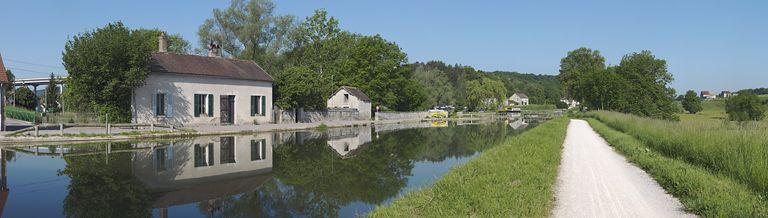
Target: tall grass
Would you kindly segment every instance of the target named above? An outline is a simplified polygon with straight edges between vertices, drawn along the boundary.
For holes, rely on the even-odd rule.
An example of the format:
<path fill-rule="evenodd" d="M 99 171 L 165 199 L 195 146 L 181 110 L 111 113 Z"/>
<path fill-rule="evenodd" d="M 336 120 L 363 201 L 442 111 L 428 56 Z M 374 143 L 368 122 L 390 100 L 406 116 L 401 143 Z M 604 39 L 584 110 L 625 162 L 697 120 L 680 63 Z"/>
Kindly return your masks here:
<path fill-rule="evenodd" d="M 732 122 L 711 120 L 693 120 L 682 122 L 665 121 L 639 117 L 620 113 L 600 111 L 589 114 L 613 128 L 633 136 L 650 147 L 666 156 L 683 160 L 706 169 L 711 172 L 725 175 L 749 187 L 762 195 L 768 194 L 768 124 L 764 122 L 756 122 L 741 124 Z"/>
<path fill-rule="evenodd" d="M 373 217 L 537 217 L 545 217 L 549 215 L 553 205 L 553 191 L 563 142 L 569 119 L 559 118 L 544 123 L 518 136 L 509 138 L 500 145 L 488 150 L 476 158 L 464 165 L 453 169 L 431 187 L 409 193 L 394 201 L 391 205 L 378 208 L 369 215 Z"/>
<path fill-rule="evenodd" d="M 31 122 L 35 122 L 40 120 L 40 116 L 37 115 L 35 111 L 30 110 L 22 108 L 10 106 L 6 106 L 4 113 L 7 117 L 15 119 L 20 120 Z"/>

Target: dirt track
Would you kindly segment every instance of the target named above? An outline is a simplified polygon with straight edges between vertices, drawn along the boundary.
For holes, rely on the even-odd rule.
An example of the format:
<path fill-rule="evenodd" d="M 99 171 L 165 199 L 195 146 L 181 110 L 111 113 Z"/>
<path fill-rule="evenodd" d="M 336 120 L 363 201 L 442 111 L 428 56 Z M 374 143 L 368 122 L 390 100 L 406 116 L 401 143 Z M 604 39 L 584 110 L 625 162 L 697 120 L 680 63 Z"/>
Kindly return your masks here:
<path fill-rule="evenodd" d="M 553 213 L 553 217 L 686 217 L 693 216 L 682 211 L 681 203 L 675 198 L 664 191 L 649 175 L 639 168 L 628 163 L 626 159 L 615 151 L 584 120 L 571 120 L 565 140 L 561 165 L 559 171 L 556 192 L 556 205 Z"/>

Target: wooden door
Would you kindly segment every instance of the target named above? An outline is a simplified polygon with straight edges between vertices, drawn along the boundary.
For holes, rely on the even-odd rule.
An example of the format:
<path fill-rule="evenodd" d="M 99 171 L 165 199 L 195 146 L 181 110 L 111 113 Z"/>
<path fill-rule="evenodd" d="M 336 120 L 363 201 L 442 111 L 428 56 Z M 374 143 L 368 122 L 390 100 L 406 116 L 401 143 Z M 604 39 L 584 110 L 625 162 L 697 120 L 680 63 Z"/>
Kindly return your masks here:
<path fill-rule="evenodd" d="M 234 106 L 235 96 L 233 95 L 221 95 L 220 98 L 220 120 L 221 124 L 233 124 L 234 118 Z"/>

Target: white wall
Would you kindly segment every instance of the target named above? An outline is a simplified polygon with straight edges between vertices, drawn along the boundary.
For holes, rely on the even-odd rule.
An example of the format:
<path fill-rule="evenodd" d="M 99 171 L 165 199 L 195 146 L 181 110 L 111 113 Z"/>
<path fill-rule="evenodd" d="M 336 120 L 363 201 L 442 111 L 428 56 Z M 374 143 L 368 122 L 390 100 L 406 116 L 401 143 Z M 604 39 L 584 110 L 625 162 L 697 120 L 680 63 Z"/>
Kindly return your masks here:
<path fill-rule="evenodd" d="M 358 98 L 345 90 L 346 89 L 341 89 L 333 96 L 327 100 L 327 108 L 354 108 L 359 110 L 359 114 L 361 119 L 371 119 L 371 102 L 362 101 Z M 349 94 L 349 99 L 345 103 L 344 99 L 344 94 Z"/>
<path fill-rule="evenodd" d="M 273 102 L 272 83 L 263 81 L 241 80 L 214 77 L 164 73 L 151 73 L 146 80 L 146 84 L 134 90 L 134 96 L 132 100 L 134 123 L 155 123 L 192 124 L 220 124 L 220 95 L 235 95 L 235 111 L 234 124 L 252 124 L 255 119 L 258 124 L 272 123 L 272 108 Z M 172 117 L 156 117 L 153 108 L 153 97 L 159 92 L 163 92 L 173 98 Z M 209 117 L 205 112 L 199 117 L 194 117 L 194 94 L 213 94 L 213 116 Z M 266 96 L 266 104 L 265 115 L 250 116 L 250 95 Z"/>

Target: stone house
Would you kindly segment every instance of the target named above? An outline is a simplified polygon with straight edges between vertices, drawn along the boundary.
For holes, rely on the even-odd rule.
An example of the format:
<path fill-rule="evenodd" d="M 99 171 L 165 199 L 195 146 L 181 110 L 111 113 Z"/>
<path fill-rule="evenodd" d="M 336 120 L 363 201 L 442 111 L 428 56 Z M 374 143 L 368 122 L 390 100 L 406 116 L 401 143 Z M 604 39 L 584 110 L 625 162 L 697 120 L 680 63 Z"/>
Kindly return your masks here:
<path fill-rule="evenodd" d="M 167 45 L 165 36 L 161 34 L 159 41 L 159 52 L 151 54 L 150 72 L 144 85 L 134 90 L 132 101 L 132 114 L 134 123 L 163 123 L 180 125 L 245 124 L 260 124 L 273 122 L 272 110 L 273 100 L 273 78 L 257 64 L 251 61 L 222 58 L 219 54 L 219 46 L 214 44 L 209 45 L 209 52 L 208 56 L 167 53 Z"/>
<path fill-rule="evenodd" d="M 371 114 L 372 110 L 371 105 L 371 99 L 359 89 L 355 87 L 345 86 L 341 86 L 327 101 L 327 106 L 329 109 L 334 108 L 348 108 L 357 109 L 359 113 L 360 118 L 367 120 L 371 118 Z"/>
<path fill-rule="evenodd" d="M 700 97 L 703 99 L 707 100 L 716 99 L 716 95 L 712 93 L 709 91 L 701 91 L 700 93 Z"/>

